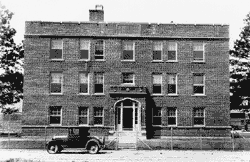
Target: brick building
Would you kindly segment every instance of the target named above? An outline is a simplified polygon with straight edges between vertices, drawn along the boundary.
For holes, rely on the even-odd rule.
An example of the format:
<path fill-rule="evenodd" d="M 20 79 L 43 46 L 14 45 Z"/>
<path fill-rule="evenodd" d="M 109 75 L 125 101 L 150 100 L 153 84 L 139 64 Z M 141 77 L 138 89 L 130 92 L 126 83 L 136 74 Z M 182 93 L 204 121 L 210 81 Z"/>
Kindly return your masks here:
<path fill-rule="evenodd" d="M 164 24 L 121 22 L 104 22 L 104 10 L 96 8 L 90 11 L 88 22 L 59 22 L 27 21 L 25 29 L 25 54 L 24 97 L 22 129 L 24 134 L 31 132 L 35 134 L 42 130 L 45 126 L 49 126 L 60 129 L 70 126 L 86 127 L 93 133 L 107 132 L 111 130 L 117 130 L 123 132 L 137 132 L 141 135 L 147 135 L 147 138 L 170 135 L 170 128 L 174 128 L 173 135 L 197 135 L 201 133 L 208 136 L 215 135 L 227 135 L 229 128 L 229 108 L 229 25 L 201 24 Z"/>

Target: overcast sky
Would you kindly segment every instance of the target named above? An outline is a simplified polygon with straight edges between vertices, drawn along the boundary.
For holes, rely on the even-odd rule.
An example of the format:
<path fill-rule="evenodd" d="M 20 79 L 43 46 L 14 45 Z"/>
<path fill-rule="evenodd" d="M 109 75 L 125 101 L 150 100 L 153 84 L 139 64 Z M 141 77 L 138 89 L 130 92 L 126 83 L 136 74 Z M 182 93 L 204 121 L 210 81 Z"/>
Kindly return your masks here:
<path fill-rule="evenodd" d="M 145 22 L 168 23 L 172 21 L 175 23 L 193 23 L 200 24 L 198 23 L 221 24 L 230 24 L 230 47 L 232 47 L 234 41 L 237 39 L 243 25 L 243 20 L 250 11 L 250 0 L 0 0 L 3 4 L 15 14 L 13 17 L 11 24 L 17 31 L 15 39 L 16 43 L 20 43 L 23 38 L 25 21 L 39 20 L 40 21 L 88 21 L 89 15 L 89 9 L 94 9 L 96 4 L 102 4 L 104 7 L 105 21 L 120 21 Z"/>

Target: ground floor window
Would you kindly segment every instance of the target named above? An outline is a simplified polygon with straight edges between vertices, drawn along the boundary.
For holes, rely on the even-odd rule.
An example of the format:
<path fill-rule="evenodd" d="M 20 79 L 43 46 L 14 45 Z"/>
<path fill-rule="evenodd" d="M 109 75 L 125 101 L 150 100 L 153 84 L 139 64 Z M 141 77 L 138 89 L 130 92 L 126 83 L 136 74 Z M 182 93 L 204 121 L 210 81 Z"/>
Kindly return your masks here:
<path fill-rule="evenodd" d="M 162 111 L 160 107 L 156 107 L 154 108 L 153 109 L 153 120 L 152 118 L 153 122 L 152 120 L 153 125 L 161 125 L 162 121 L 161 123 L 162 115 Z"/>
<path fill-rule="evenodd" d="M 167 111 L 168 119 L 168 125 L 177 125 L 177 111 L 176 107 L 169 107 Z"/>
<path fill-rule="evenodd" d="M 205 109 L 203 108 L 194 108 L 194 113 L 193 111 L 194 115 L 194 125 L 205 125 Z"/>
<path fill-rule="evenodd" d="M 94 125 L 102 125 L 105 123 L 103 122 L 104 116 L 103 107 L 94 107 Z"/>
<path fill-rule="evenodd" d="M 79 118 L 78 119 L 79 125 L 88 125 L 88 113 L 89 115 L 88 111 L 88 107 L 79 107 L 79 111 L 78 112 Z"/>
<path fill-rule="evenodd" d="M 61 120 L 62 116 L 61 118 L 62 112 L 62 107 L 60 106 L 50 106 L 49 109 L 49 124 L 54 125 L 52 124 L 61 125 Z"/>

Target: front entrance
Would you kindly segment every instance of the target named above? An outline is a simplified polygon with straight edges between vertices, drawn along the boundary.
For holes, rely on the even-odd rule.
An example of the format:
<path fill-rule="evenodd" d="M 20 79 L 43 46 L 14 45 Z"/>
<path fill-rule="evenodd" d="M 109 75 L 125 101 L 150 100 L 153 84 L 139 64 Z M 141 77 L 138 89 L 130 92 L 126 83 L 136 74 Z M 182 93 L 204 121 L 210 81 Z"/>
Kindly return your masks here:
<path fill-rule="evenodd" d="M 132 99 L 124 99 L 117 102 L 116 101 L 115 108 L 115 118 L 116 130 L 124 132 L 125 131 L 140 131 L 140 110 L 140 106 L 141 106 L 140 102 Z"/>

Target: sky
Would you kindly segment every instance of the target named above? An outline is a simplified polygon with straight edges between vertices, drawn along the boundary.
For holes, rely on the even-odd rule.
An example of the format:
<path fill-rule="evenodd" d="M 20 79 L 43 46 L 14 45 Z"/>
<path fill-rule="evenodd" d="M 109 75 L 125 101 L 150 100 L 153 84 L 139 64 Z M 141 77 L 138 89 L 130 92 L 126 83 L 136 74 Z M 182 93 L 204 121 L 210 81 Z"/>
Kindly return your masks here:
<path fill-rule="evenodd" d="M 104 6 L 104 21 L 109 22 L 120 22 L 118 21 L 127 22 L 140 22 L 163 23 L 169 23 L 172 21 L 179 24 L 184 23 L 207 24 L 226 24 L 230 25 L 230 48 L 232 48 L 235 40 L 239 38 L 240 31 L 244 25 L 243 20 L 250 11 L 250 0 L 0 0 L 6 7 L 14 13 L 11 23 L 11 26 L 17 30 L 17 34 L 14 38 L 16 43 L 20 43 L 24 39 L 25 25 L 25 21 L 88 21 L 89 17 L 89 9 L 95 9 L 95 5 L 100 4 Z"/>

